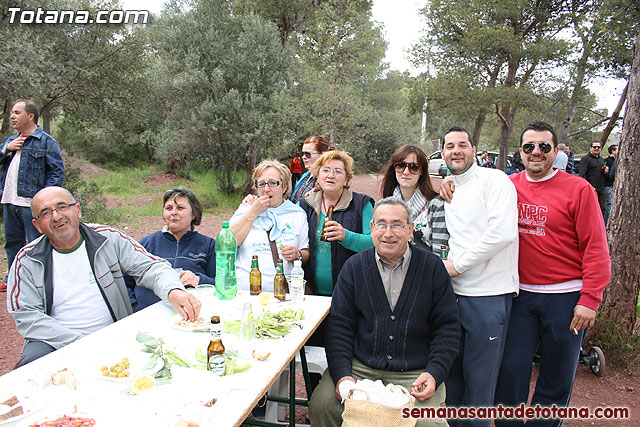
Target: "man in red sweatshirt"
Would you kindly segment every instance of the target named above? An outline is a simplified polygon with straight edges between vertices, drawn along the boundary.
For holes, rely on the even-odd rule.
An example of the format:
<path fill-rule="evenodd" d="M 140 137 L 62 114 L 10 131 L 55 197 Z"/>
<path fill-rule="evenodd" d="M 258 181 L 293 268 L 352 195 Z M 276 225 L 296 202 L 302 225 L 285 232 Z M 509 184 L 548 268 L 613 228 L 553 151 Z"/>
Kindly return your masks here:
<path fill-rule="evenodd" d="M 518 203 L 519 255 L 520 295 L 514 298 L 503 358 L 496 390 L 495 405 L 516 406 L 527 402 L 533 358 L 539 346 L 540 352 L 540 370 L 531 405 L 566 407 L 569 403 L 581 345 L 585 329 L 593 326 L 603 291 L 610 279 L 611 266 L 602 214 L 594 188 L 585 180 L 552 167 L 558 148 L 556 132 L 548 123 L 534 122 L 525 128 L 520 137 L 520 151 L 526 172 L 510 176 L 517 191 Z M 560 426 L 563 420 L 530 420 L 527 426 Z M 524 425 L 523 421 L 496 420 L 496 426 Z"/>

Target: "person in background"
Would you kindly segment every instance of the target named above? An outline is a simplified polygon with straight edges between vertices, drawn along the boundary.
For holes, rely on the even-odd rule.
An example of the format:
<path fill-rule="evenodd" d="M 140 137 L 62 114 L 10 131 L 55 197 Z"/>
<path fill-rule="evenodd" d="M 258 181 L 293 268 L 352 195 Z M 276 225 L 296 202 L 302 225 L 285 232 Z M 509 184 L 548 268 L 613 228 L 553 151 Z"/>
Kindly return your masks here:
<path fill-rule="evenodd" d="M 305 264 L 309 258 L 308 226 L 306 214 L 299 206 L 292 203 L 288 198 L 290 191 L 291 174 L 288 167 L 276 160 L 268 159 L 263 161 L 253 170 L 252 179 L 258 196 L 243 201 L 230 220 L 230 228 L 236 237 L 238 248 L 236 259 L 236 270 L 238 289 L 248 291 L 252 256 L 258 255 L 259 266 L 262 276 L 262 291 L 272 293 L 276 269 L 271 242 L 274 242 L 276 256 L 284 261 L 284 275 L 289 276 L 295 260 L 301 260 Z"/>
<path fill-rule="evenodd" d="M 608 220 L 612 205 L 612 195 L 614 179 L 612 177 L 612 174 L 614 178 L 616 174 L 607 173 L 604 177 L 604 185 L 606 200 L 605 204 L 605 208 L 604 221 L 606 226 L 608 224 Z M 604 159 L 606 165 L 609 169 L 610 173 L 612 169 L 618 154 L 618 145 L 610 145 L 608 148 L 609 156 Z"/>
<path fill-rule="evenodd" d="M 373 200 L 370 196 L 354 192 L 350 188 L 350 182 L 353 177 L 353 160 L 346 151 L 334 150 L 325 153 L 312 165 L 311 174 L 317 178 L 316 186 L 319 191 L 313 192 L 299 204 L 306 214 L 309 227 L 308 237 L 310 252 L 309 262 L 304 266 L 307 284 L 313 292 L 323 295 L 331 295 L 339 272 L 347 259 L 356 253 L 372 246 L 370 225 L 373 209 Z M 332 220 L 327 222 L 326 231 L 327 241 L 320 240 L 323 223 L 330 205 L 334 205 Z"/>
<path fill-rule="evenodd" d="M 484 167 L 492 169 L 497 169 L 497 168 L 495 164 L 494 159 L 492 156 L 488 156 L 486 163 L 483 165 L 481 166 Z"/>
<path fill-rule="evenodd" d="M 300 156 L 296 156 L 291 159 L 289 167 L 292 175 L 292 188 L 295 188 L 296 183 L 299 178 L 300 180 L 300 178 L 302 174 L 302 164 Z"/>
<path fill-rule="evenodd" d="M 488 160 L 488 152 L 483 150 L 480 156 L 476 156 L 476 161 L 479 166 L 484 166 L 487 164 Z"/>
<path fill-rule="evenodd" d="M 162 215 L 165 225 L 163 229 L 142 238 L 139 243 L 150 253 L 163 258 L 169 262 L 174 269 L 178 269 L 181 283 L 186 287 L 195 287 L 201 284 L 214 284 L 215 270 L 215 239 L 202 235 L 195 229 L 201 222 L 203 209 L 201 204 L 192 191 L 182 188 L 175 188 L 165 192 L 163 198 L 163 210 Z M 137 303 L 134 311 L 138 311 L 161 300 L 149 289 L 141 286 L 136 286 L 132 278 L 126 276 L 125 281 L 134 294 L 132 301 Z"/>
<path fill-rule="evenodd" d="M 324 136 L 310 136 L 303 142 L 301 155 L 302 160 L 307 171 L 300 178 L 293 189 L 290 201 L 296 204 L 303 200 L 308 193 L 314 190 L 317 177 L 313 176 L 310 171 L 312 166 L 315 162 L 324 152 L 335 149 L 335 147 L 330 146 Z"/>
<path fill-rule="evenodd" d="M 513 154 L 511 163 L 512 165 L 512 170 L 514 174 L 517 173 L 522 172 L 524 169 L 524 164 L 523 166 L 521 155 L 519 151 L 517 151 Z"/>
<path fill-rule="evenodd" d="M 565 146 L 564 151 L 568 158 L 566 170 L 566 172 L 572 174 L 576 174 L 575 167 L 575 158 L 570 146 L 566 143 Z M 519 151 L 516 152 L 519 153 Z"/>
<path fill-rule="evenodd" d="M 438 255 L 442 246 L 447 246 L 449 237 L 446 227 L 444 211 L 444 201 L 433 188 L 428 173 L 428 158 L 422 149 L 414 145 L 405 145 L 395 150 L 388 163 L 381 173 L 383 177 L 381 185 L 382 198 L 386 198 L 391 196 L 399 198 L 408 203 L 410 214 L 410 220 L 414 223 L 413 242 L 419 246 Z"/>
<path fill-rule="evenodd" d="M 609 173 L 609 169 L 604 160 L 600 155 L 602 147 L 601 143 L 599 141 L 591 142 L 590 148 L 590 152 L 581 158 L 579 165 L 579 175 L 590 183 L 594 188 L 598 195 L 598 200 L 602 211 L 603 219 L 606 211 L 606 197 L 604 183 L 605 175 Z"/>
<path fill-rule="evenodd" d="M 558 149 L 556 132 L 549 124 L 540 121 L 529 124 L 521 134 L 520 149 L 526 169 L 526 173 L 510 176 L 518 195 L 519 261 L 519 296 L 514 298 L 508 328 L 507 338 L 496 391 L 495 404 L 516 407 L 528 401 L 533 357 L 539 348 L 540 368 L 530 406 L 565 408 L 569 403 L 584 332 L 594 324 L 599 303 L 610 278 L 611 266 L 604 224 L 599 218 L 599 208 L 596 195 L 592 187 L 584 180 L 552 168 L 553 160 Z M 545 426 L 561 426 L 562 419 L 529 419 L 526 425 Z M 524 426 L 524 420 L 497 420 L 496 426 Z"/>
<path fill-rule="evenodd" d="M 8 268 L 12 266 L 17 253 L 27 243 L 37 238 L 40 234 L 32 223 L 30 205 L 31 199 L 40 189 L 51 186 L 59 186 L 63 184 L 65 172 L 59 144 L 56 140 L 38 126 L 39 109 L 33 101 L 26 99 L 19 99 L 13 106 L 11 113 L 12 125 L 18 133 L 4 139 L 0 148 L 0 164 L 2 168 L 0 175 L 0 189 L 2 196 L 5 240 Z M 6 278 L 0 282 L 0 293 L 7 290 Z"/>
<path fill-rule="evenodd" d="M 553 163 L 553 167 L 559 169 L 563 171 L 566 171 L 568 166 L 568 157 L 564 151 L 565 149 L 565 144 L 559 144 L 558 147 L 558 153 Z"/>
<path fill-rule="evenodd" d="M 44 235 L 24 246 L 19 252 L 10 270 L 7 309 L 15 321 L 17 330 L 25 340 L 22 355 L 16 366 L 20 367 L 132 314 L 132 309 L 123 276 L 128 273 L 140 284 L 153 290 L 165 303 L 170 304 L 186 319 L 192 321 L 198 317 L 201 305 L 197 298 L 185 291 L 178 274 L 167 261 L 150 254 L 133 239 L 120 231 L 105 225 L 81 223 L 81 207 L 68 190 L 55 186 L 44 188 L 34 195 L 31 204 L 34 226 Z"/>

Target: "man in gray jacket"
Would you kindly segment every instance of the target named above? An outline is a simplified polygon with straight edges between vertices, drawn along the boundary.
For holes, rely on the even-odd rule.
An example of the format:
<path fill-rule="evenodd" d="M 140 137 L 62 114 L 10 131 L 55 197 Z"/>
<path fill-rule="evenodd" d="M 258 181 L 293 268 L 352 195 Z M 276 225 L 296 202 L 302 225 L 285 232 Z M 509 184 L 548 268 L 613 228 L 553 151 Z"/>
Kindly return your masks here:
<path fill-rule="evenodd" d="M 98 224 L 87 225 L 80 223 L 81 208 L 68 190 L 58 187 L 45 187 L 34 196 L 31 205 L 34 226 L 44 235 L 28 244 L 19 251 L 9 273 L 7 306 L 16 323 L 18 332 L 24 337 L 25 343 L 18 367 L 26 364 L 133 313 L 123 278 L 123 272 L 135 278 L 138 284 L 151 289 L 166 303 L 171 303 L 185 319 L 194 320 L 199 316 L 200 302 L 185 290 L 176 271 L 163 259 L 150 254 L 133 239 L 115 228 Z"/>

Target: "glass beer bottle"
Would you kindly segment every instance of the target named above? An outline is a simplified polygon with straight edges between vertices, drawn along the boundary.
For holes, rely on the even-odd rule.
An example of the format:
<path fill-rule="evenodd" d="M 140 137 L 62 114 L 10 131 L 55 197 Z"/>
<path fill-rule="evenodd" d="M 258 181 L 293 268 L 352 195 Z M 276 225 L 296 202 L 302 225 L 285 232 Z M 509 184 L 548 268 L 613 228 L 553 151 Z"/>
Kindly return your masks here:
<path fill-rule="evenodd" d="M 258 260 L 258 256 L 253 254 L 251 263 L 250 280 L 250 295 L 259 295 L 262 291 L 262 284 L 261 273 L 259 269 Z"/>
<path fill-rule="evenodd" d="M 210 339 L 210 343 L 207 350 L 207 369 L 213 372 L 219 376 L 223 376 L 225 372 L 225 348 L 221 339 L 221 335 L 220 316 L 211 316 Z"/>
<path fill-rule="evenodd" d="M 285 284 L 286 279 L 285 278 L 283 270 L 283 261 L 280 259 L 278 259 L 277 264 L 277 273 L 274 280 L 274 297 L 279 300 L 284 301 L 286 293 Z"/>
<path fill-rule="evenodd" d="M 327 241 L 327 238 L 325 234 L 326 232 L 326 226 L 327 222 L 332 221 L 332 216 L 334 208 L 334 205 L 329 205 L 328 211 L 326 216 L 323 222 L 320 238 L 321 241 Z"/>

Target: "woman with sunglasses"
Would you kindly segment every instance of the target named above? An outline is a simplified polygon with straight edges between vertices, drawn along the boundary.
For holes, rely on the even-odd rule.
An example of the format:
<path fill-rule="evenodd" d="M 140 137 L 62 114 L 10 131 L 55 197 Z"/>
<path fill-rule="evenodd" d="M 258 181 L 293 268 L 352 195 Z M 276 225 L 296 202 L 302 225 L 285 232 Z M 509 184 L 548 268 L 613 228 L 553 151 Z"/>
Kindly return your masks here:
<path fill-rule="evenodd" d="M 444 209 L 444 200 L 440 198 L 432 186 L 428 173 L 428 158 L 422 149 L 414 145 L 404 145 L 394 152 L 388 164 L 381 173 L 383 177 L 381 187 L 382 197 L 394 196 L 402 199 L 409 205 L 410 213 L 414 223 L 414 232 L 413 241 L 418 245 L 440 256 L 440 248 L 448 244 L 449 235 L 446 228 Z"/>
<path fill-rule="evenodd" d="M 315 162 L 324 152 L 335 149 L 335 147 L 329 146 L 327 140 L 322 136 L 310 136 L 303 143 L 302 148 L 301 157 L 307 170 L 300 178 L 297 182 L 292 192 L 291 201 L 296 204 L 303 200 L 306 195 L 314 189 L 316 178 L 310 173 L 311 167 Z"/>
<path fill-rule="evenodd" d="M 316 190 L 303 199 L 300 205 L 306 213 L 309 226 L 310 261 L 304 266 L 307 284 L 313 292 L 323 295 L 331 295 L 339 272 L 347 259 L 356 253 L 372 246 L 370 223 L 373 215 L 373 199 L 367 195 L 354 192 L 349 188 L 353 173 L 353 160 L 346 151 L 332 150 L 321 155 L 311 168 L 311 173 L 316 179 Z M 321 231 L 330 206 L 334 205 L 332 220 L 327 221 L 325 231 L 326 241 L 320 240 Z"/>
<path fill-rule="evenodd" d="M 230 228 L 236 237 L 238 248 L 236 259 L 236 270 L 238 290 L 248 290 L 252 256 L 257 255 L 262 278 L 262 291 L 272 293 L 276 269 L 271 251 L 275 250 L 277 257 L 283 260 L 285 276 L 289 276 L 295 260 L 301 259 L 304 264 L 309 259 L 308 228 L 306 213 L 300 208 L 287 199 L 290 192 L 291 173 L 288 167 L 276 160 L 267 159 L 261 162 L 253 171 L 252 178 L 257 195 L 250 204 L 241 204 L 230 220 Z M 270 241 L 276 242 L 273 250 Z"/>

